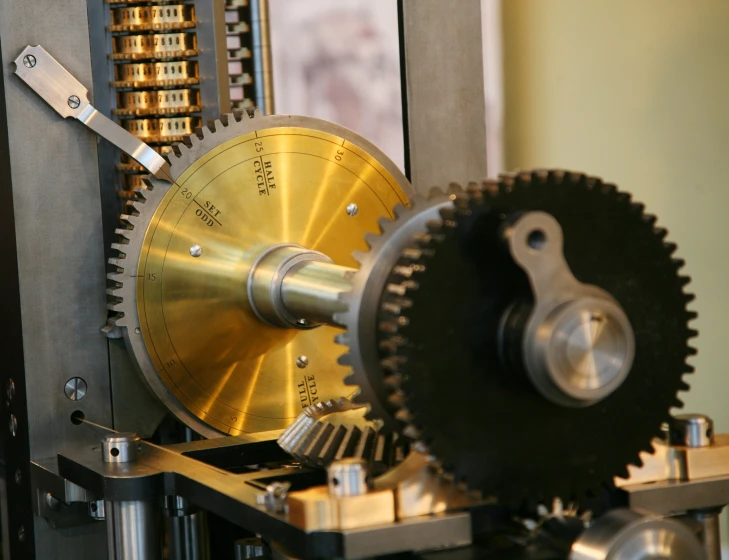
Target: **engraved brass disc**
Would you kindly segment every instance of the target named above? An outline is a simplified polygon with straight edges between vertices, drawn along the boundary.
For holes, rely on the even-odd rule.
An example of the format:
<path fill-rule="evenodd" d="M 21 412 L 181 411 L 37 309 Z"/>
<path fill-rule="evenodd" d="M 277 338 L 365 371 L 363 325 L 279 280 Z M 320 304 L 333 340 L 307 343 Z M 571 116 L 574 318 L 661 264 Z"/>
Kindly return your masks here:
<path fill-rule="evenodd" d="M 264 247 L 281 243 L 294 243 L 326 254 L 337 264 L 357 268 L 352 251 L 367 249 L 364 233 L 380 231 L 376 221 L 383 216 L 393 217 L 392 210 L 397 203 L 407 204 L 408 197 L 393 176 L 373 157 L 353 143 L 326 132 L 304 128 L 282 127 L 263 129 L 231 139 L 201 156 L 178 178 L 157 208 L 144 237 L 137 274 L 137 309 L 144 343 L 162 381 L 176 398 L 199 419 L 223 433 L 236 434 L 285 428 L 308 405 L 352 394 L 353 387 L 343 384 L 348 369 L 336 363 L 344 348 L 333 341 L 339 329 L 323 326 L 308 330 L 281 329 L 265 325 L 255 317 L 246 298 L 246 282 L 250 266 Z M 301 355 L 309 361 L 304 369 L 296 365 Z M 200 245 L 201 255 L 193 256 L 192 246 Z"/>

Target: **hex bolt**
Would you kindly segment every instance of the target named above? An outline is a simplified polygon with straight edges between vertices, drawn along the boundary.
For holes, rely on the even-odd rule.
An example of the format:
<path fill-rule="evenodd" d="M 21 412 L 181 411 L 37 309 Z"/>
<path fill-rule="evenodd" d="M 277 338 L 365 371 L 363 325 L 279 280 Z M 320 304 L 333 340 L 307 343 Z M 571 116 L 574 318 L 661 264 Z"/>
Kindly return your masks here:
<path fill-rule="evenodd" d="M 14 414 L 11 414 L 9 420 L 9 428 L 10 432 L 13 437 L 16 436 L 18 427 L 18 423 L 17 418 Z"/>
<path fill-rule="evenodd" d="M 346 207 L 346 211 L 349 216 L 356 216 L 359 210 L 358 205 L 355 203 L 351 203 Z"/>
<path fill-rule="evenodd" d="M 20 485 L 22 481 L 22 474 L 20 469 L 18 468 L 17 468 L 14 475 L 14 480 L 17 485 Z"/>
<path fill-rule="evenodd" d="M 34 55 L 26 55 L 23 59 L 23 61 L 24 65 L 28 68 L 33 68 L 36 64 L 37 63 L 36 59 Z"/>
<path fill-rule="evenodd" d="M 18 531 L 18 539 L 20 542 L 24 542 L 26 537 L 25 533 L 25 529 L 23 525 L 21 525 Z"/>
<path fill-rule="evenodd" d="M 77 377 L 73 377 L 66 382 L 64 389 L 64 393 L 69 400 L 78 401 L 84 398 L 87 392 L 87 383 L 83 378 Z"/>
<path fill-rule="evenodd" d="M 202 254 L 202 248 L 199 244 L 195 244 L 190 247 L 189 251 L 191 256 L 196 258 L 201 256 Z"/>
<path fill-rule="evenodd" d="M 73 109 L 77 109 L 80 105 L 80 99 L 79 97 L 75 95 L 71 95 L 68 99 L 68 105 Z"/>
<path fill-rule="evenodd" d="M 6 394 L 8 401 L 12 401 L 14 399 L 15 393 L 15 384 L 13 379 L 9 378 L 7 382 L 6 389 Z"/>
<path fill-rule="evenodd" d="M 308 365 L 308 360 L 307 356 L 302 355 L 297 358 L 296 363 L 297 367 L 301 368 L 302 369 L 306 368 Z"/>

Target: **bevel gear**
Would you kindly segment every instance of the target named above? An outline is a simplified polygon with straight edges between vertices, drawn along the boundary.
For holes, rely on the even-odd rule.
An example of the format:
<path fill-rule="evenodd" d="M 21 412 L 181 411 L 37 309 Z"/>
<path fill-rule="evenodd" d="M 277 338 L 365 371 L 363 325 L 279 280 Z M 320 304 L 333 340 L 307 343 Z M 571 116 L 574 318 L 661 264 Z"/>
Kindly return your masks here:
<path fill-rule="evenodd" d="M 402 461 L 405 451 L 402 441 L 396 432 L 383 433 L 380 429 L 381 425 L 364 419 L 365 405 L 356 405 L 345 398 L 323 402 L 307 407 L 281 435 L 278 440 L 279 446 L 302 463 L 318 467 L 326 467 L 334 461 L 347 458 L 357 458 L 367 461 L 368 472 L 375 476 Z"/>
<path fill-rule="evenodd" d="M 409 208 L 399 205 L 394 208 L 395 219 L 380 218 L 379 223 L 380 233 L 369 233 L 364 236 L 370 251 L 357 251 L 352 255 L 360 265 L 358 270 L 351 274 L 352 290 L 342 294 L 340 298 L 347 310 L 334 316 L 338 323 L 346 327 L 346 331 L 335 338 L 337 342 L 348 347 L 348 352 L 340 357 L 339 364 L 351 367 L 351 371 L 345 380 L 346 384 L 359 387 L 352 399 L 353 403 L 368 404 L 367 419 L 383 421 L 386 430 L 397 430 L 403 426 L 394 418 L 398 408 L 389 401 L 393 387 L 388 387 L 381 372 L 380 360 L 383 352 L 378 348 L 377 331 L 378 302 L 381 294 L 386 288 L 390 272 L 414 237 L 427 232 L 427 223 L 440 217 L 439 210 L 453 205 L 453 193 L 434 188 L 427 197 L 416 195 L 412 198 Z"/>
<path fill-rule="evenodd" d="M 449 471 L 472 487 L 509 505 L 562 498 L 566 502 L 580 499 L 612 484 L 613 477 L 627 477 L 627 464 L 640 465 L 639 452 L 652 450 L 651 440 L 661 434 L 661 423 L 669 417 L 669 408 L 682 405 L 676 393 L 688 388 L 681 376 L 694 370 L 685 360 L 696 352 L 687 341 L 698 334 L 687 325 L 697 315 L 686 308 L 693 296 L 683 291 L 690 279 L 679 274 L 685 262 L 672 258 L 676 245 L 665 242 L 666 230 L 655 227 L 656 217 L 644 213 L 644 207 L 611 185 L 581 174 L 553 171 L 516 174 L 469 187 L 466 194 L 458 195 L 454 208 L 441 210 L 442 221 L 401 258 L 390 279 L 395 288 L 384 291 L 380 308 L 380 340 L 392 350 L 390 381 L 400 387 L 399 400 L 404 398 L 404 416 L 421 439 Z M 533 299 L 528 278 L 507 250 L 504 235 L 515 215 L 541 211 L 555 217 L 564 232 L 564 257 L 577 280 L 605 289 L 623 308 L 635 334 L 635 356 L 629 376 L 609 396 L 590 406 L 561 406 L 544 397 L 509 360 L 503 334 L 511 309 L 531 307 Z"/>

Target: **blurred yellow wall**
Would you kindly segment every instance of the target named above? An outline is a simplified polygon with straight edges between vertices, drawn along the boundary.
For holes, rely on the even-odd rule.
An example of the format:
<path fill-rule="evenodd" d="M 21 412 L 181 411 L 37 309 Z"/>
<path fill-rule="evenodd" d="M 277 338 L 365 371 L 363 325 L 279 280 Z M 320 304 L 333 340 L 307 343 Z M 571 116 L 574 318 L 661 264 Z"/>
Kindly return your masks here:
<path fill-rule="evenodd" d="M 696 301 L 699 355 L 693 360 L 698 372 L 689 380 L 693 391 L 685 397 L 686 411 L 700 411 L 713 415 L 721 431 L 729 431 L 729 0 L 503 0 L 504 41 L 506 168 L 557 167 L 587 171 L 615 183 L 645 203 L 679 247 L 678 255 L 687 261 L 685 272 L 694 277 L 690 287 L 697 295 Z"/>

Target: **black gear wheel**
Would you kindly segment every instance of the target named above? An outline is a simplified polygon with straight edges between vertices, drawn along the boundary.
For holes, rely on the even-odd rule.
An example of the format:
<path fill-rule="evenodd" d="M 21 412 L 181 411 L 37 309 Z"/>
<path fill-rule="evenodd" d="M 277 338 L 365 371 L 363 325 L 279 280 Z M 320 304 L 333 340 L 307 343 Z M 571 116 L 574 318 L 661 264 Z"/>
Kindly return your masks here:
<path fill-rule="evenodd" d="M 540 171 L 513 175 L 479 185 L 472 184 L 456 201 L 455 208 L 442 211 L 442 223 L 431 225 L 431 234 L 422 237 L 393 270 L 392 282 L 380 301 L 380 346 L 393 354 L 382 363 L 397 390 L 392 399 L 403 404 L 402 416 L 448 470 L 474 488 L 511 506 L 553 499 L 583 500 L 611 483 L 615 476 L 627 477 L 627 464 L 639 465 L 639 452 L 652 450 L 651 440 L 658 435 L 671 407 L 683 406 L 676 393 L 688 388 L 681 376 L 694 370 L 685 360 L 696 352 L 687 342 L 697 334 L 687 324 L 697 315 L 686 308 L 693 296 L 683 291 L 690 279 L 679 274 L 683 261 L 671 258 L 677 246 L 664 242 L 666 230 L 654 228 L 656 219 L 614 186 L 582 174 Z M 634 329 L 637 350 L 631 372 L 622 386 L 604 400 L 585 408 L 561 407 L 542 397 L 520 373 L 504 366 L 499 353 L 500 320 L 514 303 L 528 309 L 532 298 L 527 276 L 511 257 L 500 231 L 507 220 L 524 211 L 547 211 L 559 221 L 564 233 L 564 255 L 577 280 L 601 287 L 618 299 Z"/>

